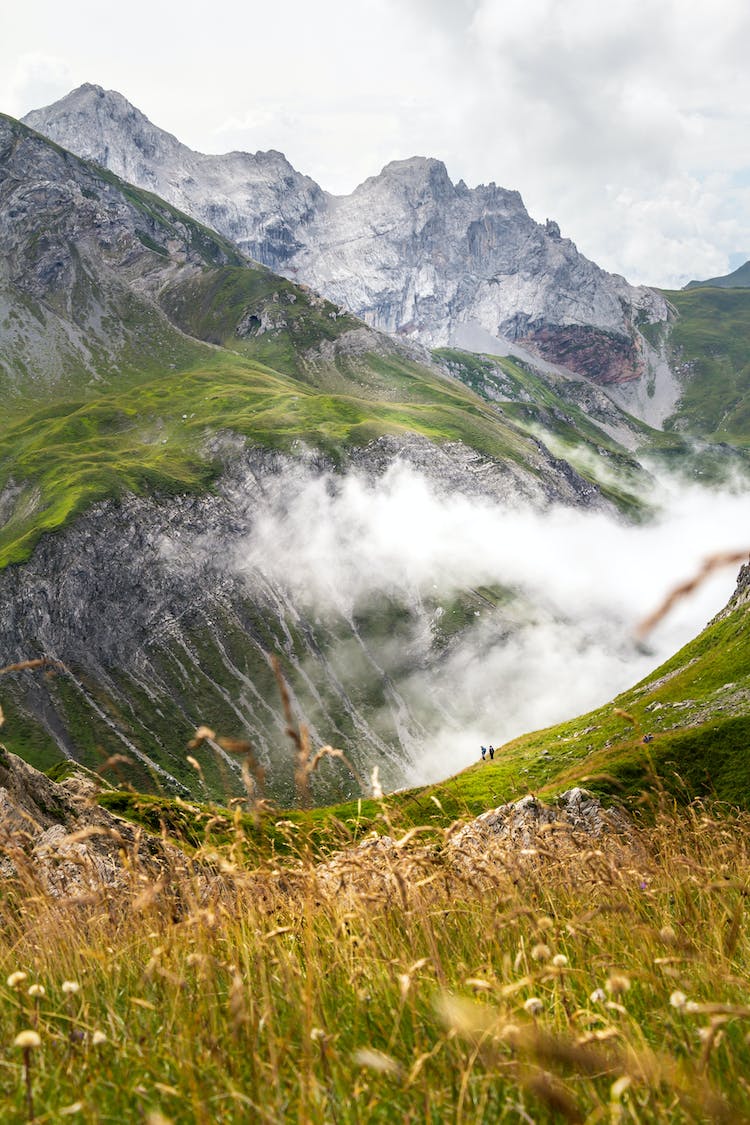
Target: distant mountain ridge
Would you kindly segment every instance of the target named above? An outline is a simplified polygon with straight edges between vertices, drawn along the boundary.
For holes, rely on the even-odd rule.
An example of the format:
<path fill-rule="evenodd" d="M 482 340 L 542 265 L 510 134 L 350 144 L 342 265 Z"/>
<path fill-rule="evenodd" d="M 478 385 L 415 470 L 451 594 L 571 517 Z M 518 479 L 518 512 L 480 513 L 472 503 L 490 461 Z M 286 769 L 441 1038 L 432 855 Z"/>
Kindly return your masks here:
<path fill-rule="evenodd" d="M 583 256 L 552 221 L 539 225 L 529 216 L 518 193 L 491 184 L 470 189 L 462 182 L 453 184 L 442 161 L 417 157 L 391 163 L 347 196 L 335 197 L 295 170 L 280 152 L 202 155 L 155 126 L 120 94 L 87 83 L 51 106 L 28 113 L 25 123 L 68 149 L 157 194 L 224 235 L 252 257 L 285 276 L 303 282 L 377 328 L 418 339 L 429 346 L 469 345 L 479 331 L 486 351 L 486 337 L 517 344 L 605 385 L 638 380 L 649 368 L 649 348 L 638 327 L 667 321 L 670 309 L 661 295 L 608 274 Z"/>
<path fill-rule="evenodd" d="M 683 288 L 687 289 L 711 287 L 726 288 L 743 288 L 750 287 L 750 260 L 748 260 L 736 270 L 729 274 L 704 280 L 692 280 Z"/>

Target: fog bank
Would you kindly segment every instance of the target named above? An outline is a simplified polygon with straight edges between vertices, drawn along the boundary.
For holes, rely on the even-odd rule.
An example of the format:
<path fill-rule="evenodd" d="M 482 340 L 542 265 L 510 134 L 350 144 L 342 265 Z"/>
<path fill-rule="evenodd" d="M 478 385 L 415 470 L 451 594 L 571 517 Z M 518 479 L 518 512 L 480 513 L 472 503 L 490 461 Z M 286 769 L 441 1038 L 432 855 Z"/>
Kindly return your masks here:
<path fill-rule="evenodd" d="M 478 758 L 480 742 L 500 744 L 515 735 L 565 719 L 603 703 L 669 657 L 723 607 L 735 587 L 736 571 L 719 572 L 679 605 L 648 639 L 648 651 L 634 643 L 633 630 L 673 586 L 694 574 L 708 553 L 746 547 L 750 538 L 750 500 L 747 495 L 662 483 L 652 498 L 659 512 L 648 524 L 634 527 L 604 513 L 558 507 L 542 512 L 512 508 L 458 494 L 444 495 L 412 468 L 397 464 L 379 481 L 354 473 L 342 477 L 295 472 L 276 482 L 235 562 L 240 571 L 258 570 L 321 622 L 377 612 L 380 605 L 394 603 L 412 608 L 409 628 L 370 647 L 369 675 L 380 670 L 391 681 L 400 716 L 397 726 L 405 757 L 405 780 L 415 783 L 442 778 Z M 446 636 L 444 622 L 469 600 L 474 607 L 459 629 Z"/>

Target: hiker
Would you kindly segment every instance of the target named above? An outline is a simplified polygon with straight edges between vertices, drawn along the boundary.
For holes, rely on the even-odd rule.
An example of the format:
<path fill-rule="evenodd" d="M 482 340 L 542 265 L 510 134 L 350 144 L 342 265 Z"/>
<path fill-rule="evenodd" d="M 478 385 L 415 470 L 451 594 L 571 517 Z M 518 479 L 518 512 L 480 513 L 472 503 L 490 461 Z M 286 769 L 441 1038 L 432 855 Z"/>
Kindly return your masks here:
<path fill-rule="evenodd" d="M 648 744 L 652 742 L 654 738 L 653 734 L 648 733 L 643 737 L 642 741 L 644 744 Z"/>
<path fill-rule="evenodd" d="M 485 760 L 487 749 L 486 747 L 482 745 L 481 748 L 481 756 L 483 761 Z"/>
<path fill-rule="evenodd" d="M 490 744 L 489 749 L 489 755 L 491 760 L 494 759 L 494 748 L 492 744 Z"/>

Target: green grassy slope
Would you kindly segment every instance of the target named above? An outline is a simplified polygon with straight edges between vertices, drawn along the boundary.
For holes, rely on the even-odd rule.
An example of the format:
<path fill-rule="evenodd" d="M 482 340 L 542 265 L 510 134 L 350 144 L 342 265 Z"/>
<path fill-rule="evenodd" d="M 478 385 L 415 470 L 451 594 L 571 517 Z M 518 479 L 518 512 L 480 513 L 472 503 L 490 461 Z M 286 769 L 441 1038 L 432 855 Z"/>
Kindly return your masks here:
<path fill-rule="evenodd" d="M 669 328 L 667 347 L 674 367 L 683 381 L 684 391 L 677 412 L 666 426 L 710 439 L 724 441 L 747 447 L 750 443 L 750 289 L 695 288 L 664 293 L 680 315 Z"/>
<path fill-rule="evenodd" d="M 570 463 L 582 477 L 598 487 L 616 504 L 631 515 L 637 515 L 642 508 L 638 497 L 647 490 L 648 480 L 637 458 L 598 424 L 575 400 L 577 384 L 543 375 L 524 362 L 513 358 L 471 354 L 455 349 L 444 348 L 434 354 L 450 373 L 494 406 L 496 412 L 530 435 L 541 440 L 553 455 Z M 611 404 L 611 427 L 629 430 L 641 447 L 648 450 L 660 444 L 662 436 L 645 424 L 619 410 Z"/>
<path fill-rule="evenodd" d="M 733 288 L 750 287 L 750 260 L 749 260 L 729 274 L 700 281 L 691 281 L 684 287 L 686 290 L 698 288 L 714 287 L 725 288 Z"/>
<path fill-rule="evenodd" d="M 179 372 L 146 371 L 73 399 L 63 397 L 26 411 L 17 404 L 0 420 L 0 491 L 12 481 L 17 487 L 11 514 L 0 531 L 0 566 L 26 559 L 41 534 L 61 527 L 93 501 L 125 491 L 167 493 L 206 488 L 219 468 L 206 453 L 207 440 L 218 431 L 233 431 L 260 445 L 289 449 L 296 441 L 338 455 L 347 447 L 362 445 L 383 433 L 416 432 L 436 441 L 462 441 L 490 456 L 534 466 L 536 447 L 522 432 L 496 418 L 481 401 L 465 389 L 398 358 L 372 360 L 373 380 L 379 382 L 383 399 L 360 395 L 356 383 L 348 394 L 332 394 L 223 350 L 198 365 Z"/>
<path fill-rule="evenodd" d="M 530 790 L 545 795 L 578 784 L 605 795 L 635 800 L 658 784 L 679 799 L 706 796 L 750 809 L 750 758 L 745 751 L 750 737 L 750 623 L 744 606 L 711 623 L 702 633 L 650 676 L 605 706 L 567 723 L 524 736 L 501 748 L 492 765 L 480 764 L 451 779 L 444 787 L 454 798 L 472 804 L 502 792 L 505 799 Z M 653 735 L 653 740 L 644 744 L 644 735 Z"/>

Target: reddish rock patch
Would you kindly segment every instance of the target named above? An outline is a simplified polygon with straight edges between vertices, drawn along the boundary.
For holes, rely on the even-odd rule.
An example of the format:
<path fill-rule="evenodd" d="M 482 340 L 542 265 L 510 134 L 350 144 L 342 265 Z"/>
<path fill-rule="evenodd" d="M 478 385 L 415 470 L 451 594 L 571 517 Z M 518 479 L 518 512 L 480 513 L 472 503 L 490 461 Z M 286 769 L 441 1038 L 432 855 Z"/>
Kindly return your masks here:
<path fill-rule="evenodd" d="M 538 327 L 530 326 L 530 330 L 519 342 L 548 361 L 562 365 L 600 385 L 624 383 L 640 378 L 644 373 L 645 367 L 643 357 L 637 340 L 582 325 L 560 326 L 545 324 Z"/>

